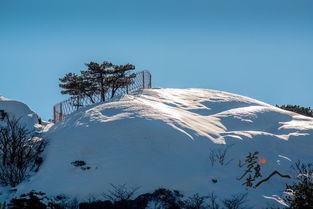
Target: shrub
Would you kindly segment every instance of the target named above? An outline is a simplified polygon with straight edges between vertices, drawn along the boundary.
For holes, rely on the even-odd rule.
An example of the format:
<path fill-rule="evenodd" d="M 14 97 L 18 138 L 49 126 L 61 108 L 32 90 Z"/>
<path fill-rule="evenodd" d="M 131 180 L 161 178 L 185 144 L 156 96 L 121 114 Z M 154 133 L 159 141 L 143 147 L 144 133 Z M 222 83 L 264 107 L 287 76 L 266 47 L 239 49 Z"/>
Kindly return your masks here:
<path fill-rule="evenodd" d="M 111 184 L 111 185 L 113 189 L 108 191 L 108 192 L 103 194 L 103 195 L 105 198 L 114 202 L 117 201 L 122 201 L 131 200 L 134 196 L 140 187 L 129 188 L 125 185 L 127 184 L 117 185 Z"/>
<path fill-rule="evenodd" d="M 55 197 L 47 197 L 46 193 L 40 192 L 31 191 L 30 193 L 20 195 L 20 197 L 18 198 L 13 198 L 8 206 L 8 208 L 13 209 L 79 209 L 79 204 L 77 199 L 70 199 L 63 195 L 59 195 Z"/>
<path fill-rule="evenodd" d="M 134 199 L 130 199 L 128 194 L 125 199 L 124 191 L 121 199 L 119 194 L 118 197 L 120 198 L 110 198 L 111 200 L 100 201 L 95 200 L 88 202 L 80 203 L 79 206 L 80 209 L 242 209 L 247 208 L 244 204 L 246 203 L 247 199 L 246 200 L 247 194 L 238 194 L 234 195 L 230 198 L 219 201 L 224 204 L 224 208 L 219 205 L 217 196 L 213 192 L 207 196 L 200 196 L 198 193 L 186 199 L 183 194 L 176 190 L 171 190 L 160 188 L 151 193 L 147 193 L 140 195 Z M 114 191 L 116 187 L 119 192 L 121 189 L 125 190 L 125 185 L 120 186 L 114 186 Z M 131 191 L 130 189 L 126 189 L 127 191 Z"/>
<path fill-rule="evenodd" d="M 45 209 L 48 207 L 43 203 L 41 201 L 42 199 L 40 198 L 41 194 L 42 193 L 33 192 L 29 192 L 31 193 L 21 195 L 21 197 L 19 198 L 14 198 L 11 200 L 10 207 L 8 208 L 15 209 L 22 209 L 20 208 L 27 209 Z"/>
<path fill-rule="evenodd" d="M 7 117 L 7 113 L 3 110 L 0 110 L 0 120 L 2 120 L 2 121 Z"/>
<path fill-rule="evenodd" d="M 137 198 L 133 199 L 136 192 L 138 188 L 128 188 L 124 185 L 114 186 L 112 185 L 113 189 L 104 195 L 105 198 L 110 199 L 105 201 L 95 201 L 87 203 L 80 203 L 80 209 L 103 209 L 101 208 L 110 209 L 162 209 L 177 209 L 184 208 L 184 203 L 182 200 L 183 195 L 178 191 L 175 190 L 173 191 L 161 188 L 156 190 L 152 193 L 148 193 L 140 195 Z"/>
<path fill-rule="evenodd" d="M 73 166 L 81 168 L 83 170 L 90 170 L 91 168 L 91 167 L 87 165 L 85 161 L 78 160 L 76 161 L 75 161 L 71 163 Z"/>
<path fill-rule="evenodd" d="M 193 195 L 194 196 L 188 198 L 188 199 L 184 201 L 184 209 L 205 209 L 210 207 L 206 205 L 206 199 L 210 198 L 208 197 L 210 196 L 201 196 L 198 194 L 197 194 Z M 215 202 L 215 199 L 212 201 Z M 211 207 L 214 208 L 216 207 Z M 213 204 L 214 206 L 214 203 Z"/>
<path fill-rule="evenodd" d="M 295 180 L 296 180 L 293 184 L 289 185 L 286 185 L 286 192 L 288 195 L 284 198 L 287 204 L 289 204 L 290 208 L 293 209 L 301 208 L 302 209 L 308 209 L 312 208 L 313 204 L 313 164 L 309 164 L 301 163 L 299 160 L 292 168 L 296 171 L 296 175 Z"/>
<path fill-rule="evenodd" d="M 216 197 L 215 193 L 211 192 L 213 193 L 209 194 L 208 199 L 209 203 L 208 201 L 208 205 L 207 208 L 210 209 L 219 209 L 220 207 L 220 206 L 217 201 L 217 195 Z"/>
<path fill-rule="evenodd" d="M 210 150 L 209 156 L 209 160 L 211 164 L 212 168 L 215 164 L 219 163 L 217 164 L 224 166 L 222 165 L 227 165 L 234 159 L 228 159 L 228 152 L 230 148 L 233 145 L 229 145 L 222 149 L 214 149 Z"/>
<path fill-rule="evenodd" d="M 3 127 L 0 127 L 0 182 L 5 185 L 9 185 L 14 187 L 26 178 L 30 171 L 34 170 L 38 170 L 40 164 L 36 164 L 42 161 L 39 156 L 43 151 L 46 144 L 45 141 L 38 137 L 39 136 L 35 137 L 33 133 L 32 133 L 19 123 L 19 119 L 11 118 L 6 116 L 4 120 L 5 123 Z"/>
<path fill-rule="evenodd" d="M 113 203 L 110 201 L 93 201 L 95 202 L 84 203 L 80 203 L 79 205 L 79 209 L 113 209 Z"/>
<path fill-rule="evenodd" d="M 71 163 L 71 164 L 76 167 L 78 167 L 86 165 L 87 164 L 83 161 L 78 160 Z"/>
<path fill-rule="evenodd" d="M 247 193 L 243 193 L 245 194 L 236 194 L 231 196 L 233 197 L 226 199 L 222 200 L 222 202 L 224 205 L 226 209 L 243 209 L 248 208 L 244 205 L 247 201 Z"/>
<path fill-rule="evenodd" d="M 181 209 L 184 204 L 184 202 L 182 200 L 183 196 L 179 191 L 175 190 L 172 191 L 167 189 L 161 188 L 156 190 L 151 194 L 149 194 L 145 195 L 145 199 L 146 198 L 148 202 L 148 206 L 153 207 L 151 208 L 177 209 Z"/>

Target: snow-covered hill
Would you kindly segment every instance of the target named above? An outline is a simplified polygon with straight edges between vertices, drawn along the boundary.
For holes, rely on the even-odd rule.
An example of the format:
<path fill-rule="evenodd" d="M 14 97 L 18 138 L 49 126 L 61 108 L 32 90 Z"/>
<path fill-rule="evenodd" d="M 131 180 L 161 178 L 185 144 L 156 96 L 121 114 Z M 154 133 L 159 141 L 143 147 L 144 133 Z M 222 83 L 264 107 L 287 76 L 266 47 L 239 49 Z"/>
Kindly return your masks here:
<path fill-rule="evenodd" d="M 2 96 L 0 96 L 0 110 L 1 110 L 7 113 L 11 118 L 14 117 L 15 119 L 19 119 L 22 124 L 28 129 L 31 130 L 40 128 L 40 125 L 38 124 L 39 120 L 39 118 L 37 114 L 33 111 L 25 104 L 19 101 L 8 99 Z M 2 123 L 1 121 L 0 124 Z"/>
<path fill-rule="evenodd" d="M 119 101 L 91 106 L 83 108 L 58 123 L 48 130 L 44 136 L 50 141 L 45 152 L 45 160 L 39 172 L 18 187 L 17 194 L 32 190 L 41 191 L 51 194 L 65 194 L 73 197 L 87 198 L 98 195 L 112 188 L 109 184 L 135 186 L 141 186 L 139 192 L 150 192 L 160 187 L 179 190 L 188 194 L 195 193 L 207 194 L 214 191 L 219 197 L 226 197 L 237 193 L 248 192 L 251 206 L 262 206 L 274 204 L 273 199 L 278 199 L 276 195 L 282 195 L 285 184 L 291 180 L 275 176 L 268 182 L 256 188 L 248 188 L 243 185 L 244 181 L 238 179 L 244 172 L 245 167 L 238 167 L 239 160 L 244 161 L 249 152 L 259 152 L 258 157 L 266 158 L 266 163 L 262 164 L 261 172 L 266 178 L 274 169 L 284 174 L 292 175 L 290 165 L 299 159 L 304 162 L 313 160 L 313 119 L 280 109 L 262 102 L 249 98 L 220 91 L 200 89 L 149 89 L 127 95 Z M 226 162 L 231 161 L 226 165 L 212 164 L 210 160 L 210 153 L 223 150 L 228 147 Z M 74 161 L 86 161 L 85 170 L 73 165 Z"/>

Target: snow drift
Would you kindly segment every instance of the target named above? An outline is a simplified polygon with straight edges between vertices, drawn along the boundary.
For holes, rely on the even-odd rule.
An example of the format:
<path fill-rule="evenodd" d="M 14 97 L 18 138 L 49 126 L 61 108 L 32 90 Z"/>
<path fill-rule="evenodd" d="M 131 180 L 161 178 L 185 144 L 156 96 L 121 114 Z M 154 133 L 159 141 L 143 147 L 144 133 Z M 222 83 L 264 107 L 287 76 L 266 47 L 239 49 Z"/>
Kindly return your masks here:
<path fill-rule="evenodd" d="M 38 115 L 33 111 L 25 104 L 19 101 L 8 99 L 2 96 L 0 96 L 0 110 L 2 110 L 7 113 L 10 117 L 14 117 L 15 119 L 19 119 L 22 125 L 24 125 L 27 129 L 32 130 L 37 129 L 40 127 L 38 125 L 39 119 Z"/>
<path fill-rule="evenodd" d="M 39 171 L 26 182 L 22 183 L 18 188 L 17 194 L 33 190 L 45 192 L 52 195 L 61 194 L 87 199 L 92 196 L 99 196 L 111 188 L 110 184 L 134 186 L 141 186 L 139 192 L 150 192 L 160 187 L 179 190 L 186 193 L 196 193 L 207 194 L 214 191 L 219 197 L 226 197 L 238 193 L 249 192 L 250 205 L 273 205 L 273 199 L 279 201 L 278 196 L 282 194 L 286 183 L 291 180 L 275 176 L 269 181 L 256 188 L 246 188 L 238 178 L 245 172 L 243 168 L 238 167 L 238 160 L 244 161 L 249 152 L 259 152 L 259 156 L 266 159 L 266 163 L 262 165 L 261 171 L 264 177 L 268 175 L 275 170 L 285 174 L 291 175 L 290 165 L 299 159 L 305 162 L 312 161 L 313 153 L 313 119 L 280 109 L 265 103 L 246 97 L 219 91 L 200 89 L 146 89 L 125 96 L 118 101 L 90 106 L 81 109 L 59 122 L 48 130 L 45 135 L 49 143 L 45 151 L 44 162 Z M 228 148 L 227 157 L 228 165 L 211 164 L 209 158 L 211 151 Z M 86 162 L 85 170 L 73 165 L 74 161 L 82 161 Z"/>

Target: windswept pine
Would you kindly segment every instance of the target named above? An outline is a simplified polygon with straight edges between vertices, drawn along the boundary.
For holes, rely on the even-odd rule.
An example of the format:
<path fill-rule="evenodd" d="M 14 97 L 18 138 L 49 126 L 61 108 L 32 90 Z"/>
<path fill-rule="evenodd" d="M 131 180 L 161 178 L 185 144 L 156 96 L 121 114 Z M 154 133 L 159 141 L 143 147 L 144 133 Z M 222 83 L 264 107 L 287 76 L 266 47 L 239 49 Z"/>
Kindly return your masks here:
<path fill-rule="evenodd" d="M 115 96 L 116 91 L 121 88 L 124 88 L 131 84 L 136 75 L 135 73 L 130 73 L 130 71 L 135 70 L 135 66 L 131 64 L 119 65 L 115 65 L 110 62 L 105 61 L 101 63 L 92 62 L 85 64 L 88 70 L 82 70 L 79 75 L 72 73 L 67 73 L 64 77 L 59 79 L 61 83 L 58 85 L 64 90 L 61 90 L 61 94 L 66 94 L 73 98 L 77 98 L 77 106 L 81 105 L 79 101 L 81 97 L 88 97 L 91 103 L 95 103 L 93 96 L 94 95 L 99 93 L 101 100 L 99 101 L 104 102 L 105 100 L 105 95 L 107 91 L 111 91 L 111 99 Z"/>

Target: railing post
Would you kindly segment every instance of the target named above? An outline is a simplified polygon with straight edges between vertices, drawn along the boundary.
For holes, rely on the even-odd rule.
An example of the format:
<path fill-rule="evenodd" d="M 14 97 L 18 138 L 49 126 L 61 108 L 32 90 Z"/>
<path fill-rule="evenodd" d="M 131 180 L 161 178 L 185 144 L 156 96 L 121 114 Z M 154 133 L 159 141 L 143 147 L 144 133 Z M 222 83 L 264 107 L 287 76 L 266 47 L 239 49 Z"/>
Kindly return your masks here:
<path fill-rule="evenodd" d="M 75 110 L 78 110 L 80 106 L 80 99 L 78 95 L 77 98 L 77 109 Z"/>
<path fill-rule="evenodd" d="M 143 76 L 142 80 L 143 78 L 142 83 L 143 81 L 143 88 L 145 88 L 145 75 L 144 77 L 145 72 L 143 70 L 142 74 Z"/>
<path fill-rule="evenodd" d="M 55 124 L 56 120 L 56 110 L 54 105 L 53 107 L 53 121 Z"/>
<path fill-rule="evenodd" d="M 60 103 L 60 107 L 59 120 L 62 120 L 63 116 L 63 112 L 62 103 Z"/>

